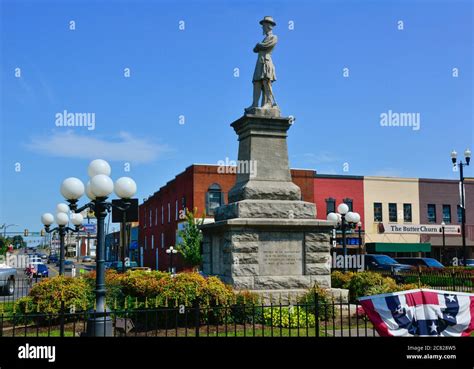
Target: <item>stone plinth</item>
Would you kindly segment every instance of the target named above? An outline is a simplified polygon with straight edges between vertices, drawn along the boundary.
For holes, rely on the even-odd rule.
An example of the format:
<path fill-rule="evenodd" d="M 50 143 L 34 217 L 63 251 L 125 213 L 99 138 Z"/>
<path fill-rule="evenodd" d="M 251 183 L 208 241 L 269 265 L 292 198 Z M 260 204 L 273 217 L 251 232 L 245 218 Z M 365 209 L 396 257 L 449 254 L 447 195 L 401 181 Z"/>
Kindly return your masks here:
<path fill-rule="evenodd" d="M 287 132 L 291 125 L 291 118 L 286 117 L 276 118 L 269 118 L 253 115 L 245 115 L 231 124 L 238 136 L 239 144 L 238 160 L 254 167 L 254 173 L 249 172 L 237 173 L 236 185 L 228 192 L 229 204 L 241 200 L 301 200 L 301 192 L 299 187 L 292 182 L 288 160 L 287 139 Z"/>
<path fill-rule="evenodd" d="M 215 223 L 203 225 L 203 270 L 206 274 L 219 276 L 224 282 L 232 284 L 235 289 L 256 291 L 266 298 L 272 294 L 293 297 L 300 295 L 309 288 L 315 285 L 325 288 L 330 288 L 330 234 L 334 224 L 329 222 L 316 220 L 316 204 L 302 201 L 300 188 L 292 182 L 289 166 L 286 137 L 292 121 L 288 118 L 263 114 L 259 110 L 256 114 L 247 114 L 231 124 L 239 138 L 238 168 L 254 169 L 238 172 L 235 186 L 228 192 L 229 204 L 217 208 L 215 212 Z"/>
<path fill-rule="evenodd" d="M 224 282 L 231 284 L 237 289 L 259 290 L 263 291 L 272 290 L 276 292 L 284 290 L 298 290 L 310 288 L 316 284 L 325 288 L 330 288 L 330 259 L 329 252 L 330 244 L 329 240 L 332 227 L 328 222 L 311 219 L 271 219 L 237 218 L 204 225 L 202 227 L 204 235 L 203 246 L 203 273 L 219 276 Z"/>

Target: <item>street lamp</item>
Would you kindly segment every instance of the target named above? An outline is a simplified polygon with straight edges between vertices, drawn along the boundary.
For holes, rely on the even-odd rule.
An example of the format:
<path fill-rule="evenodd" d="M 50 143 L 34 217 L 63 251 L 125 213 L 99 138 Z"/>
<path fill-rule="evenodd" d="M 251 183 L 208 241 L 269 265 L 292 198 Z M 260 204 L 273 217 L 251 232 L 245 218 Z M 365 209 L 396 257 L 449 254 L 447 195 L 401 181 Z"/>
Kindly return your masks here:
<path fill-rule="evenodd" d="M 361 236 L 362 230 L 362 223 L 360 220 L 357 224 L 358 228 L 358 232 L 359 248 L 359 255 L 363 254 L 362 253 L 362 234 Z"/>
<path fill-rule="evenodd" d="M 86 186 L 77 178 L 71 177 L 64 180 L 61 186 L 61 193 L 68 202 L 71 210 L 76 213 L 80 213 L 86 209 L 90 209 L 94 211 L 97 221 L 96 271 L 95 306 L 95 310 L 87 323 L 87 336 L 112 336 L 112 321 L 106 307 L 105 266 L 105 219 L 108 213 L 114 208 L 124 211 L 128 209 L 131 203 L 129 200 L 133 197 L 137 189 L 136 183 L 133 179 L 126 177 L 119 178 L 115 184 L 109 176 L 111 173 L 111 167 L 105 160 L 97 159 L 91 162 L 88 167 L 88 174 L 90 179 Z M 114 191 L 117 196 L 124 200 L 122 202 L 123 206 L 119 206 L 107 201 L 107 199 Z M 77 203 L 85 192 L 90 201 L 78 209 Z"/>
<path fill-rule="evenodd" d="M 62 211 L 58 211 L 55 217 L 50 213 L 44 213 L 41 217 L 42 222 L 45 227 L 45 231 L 48 233 L 58 232 L 60 237 L 60 248 L 59 271 L 59 275 L 64 275 L 64 262 L 65 240 L 65 235 L 69 232 L 79 232 L 81 226 L 83 222 L 83 218 L 81 214 L 71 214 L 71 220 L 66 212 Z M 66 204 L 58 204 L 57 210 L 64 210 L 69 209 Z M 74 229 L 67 226 L 69 219 L 75 225 Z M 52 229 L 49 227 L 55 222 L 59 226 Z"/>
<path fill-rule="evenodd" d="M 339 204 L 337 209 L 338 213 L 334 213 L 332 212 L 327 215 L 327 220 L 332 222 L 336 222 L 340 226 L 342 233 L 343 250 L 344 260 L 344 271 L 347 271 L 347 256 L 346 233 L 346 226 L 352 227 L 350 226 L 357 224 L 360 220 L 360 216 L 358 213 L 349 211 L 348 205 L 344 203 Z"/>
<path fill-rule="evenodd" d="M 19 226 L 16 224 L 8 224 L 4 223 L 4 224 L 0 226 L 0 230 L 1 229 L 3 228 L 4 232 L 4 239 L 6 239 L 6 234 L 7 228 L 15 226 Z"/>
<path fill-rule="evenodd" d="M 177 253 L 179 251 L 172 246 L 170 246 L 166 251 L 166 252 L 170 257 L 170 272 L 173 276 L 173 255 Z"/>
<path fill-rule="evenodd" d="M 445 241 L 445 227 L 446 223 L 444 221 L 441 223 L 442 237 L 442 247 L 441 260 L 444 262 L 446 258 L 446 251 L 445 246 L 446 248 Z"/>
<path fill-rule="evenodd" d="M 451 153 L 451 159 L 453 164 L 453 168 L 459 167 L 460 176 L 461 192 L 460 196 L 462 220 L 461 225 L 462 245 L 464 264 L 466 267 L 468 258 L 467 251 L 466 240 L 465 235 L 466 213 L 465 209 L 464 186 L 464 179 L 463 170 L 464 166 L 469 166 L 471 157 L 471 152 L 469 148 L 464 151 L 465 163 L 461 160 L 457 163 L 457 153 L 454 149 Z"/>

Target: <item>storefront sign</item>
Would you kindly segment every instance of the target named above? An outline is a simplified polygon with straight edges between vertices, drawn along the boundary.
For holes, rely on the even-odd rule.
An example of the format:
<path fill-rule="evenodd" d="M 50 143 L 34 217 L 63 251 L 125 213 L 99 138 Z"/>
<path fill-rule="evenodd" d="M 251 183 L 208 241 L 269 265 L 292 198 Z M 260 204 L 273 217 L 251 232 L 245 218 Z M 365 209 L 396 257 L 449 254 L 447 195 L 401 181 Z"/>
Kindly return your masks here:
<path fill-rule="evenodd" d="M 379 225 L 379 233 L 384 233 L 407 234 L 442 234 L 442 226 L 440 225 L 424 224 L 426 225 L 420 225 L 390 224 L 384 223 Z M 444 231 L 446 235 L 460 235 L 461 231 L 459 225 L 444 225 Z"/>

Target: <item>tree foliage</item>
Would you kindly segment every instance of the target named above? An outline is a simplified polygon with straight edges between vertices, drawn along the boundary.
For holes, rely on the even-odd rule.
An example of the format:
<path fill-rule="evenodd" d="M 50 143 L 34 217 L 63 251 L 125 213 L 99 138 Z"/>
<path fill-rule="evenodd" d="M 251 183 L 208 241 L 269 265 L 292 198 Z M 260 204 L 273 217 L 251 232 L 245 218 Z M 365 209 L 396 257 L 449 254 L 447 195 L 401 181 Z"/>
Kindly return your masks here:
<path fill-rule="evenodd" d="M 202 233 L 199 228 L 204 222 L 205 215 L 203 214 L 201 219 L 197 219 L 197 208 L 194 208 L 192 212 L 186 209 L 186 224 L 183 230 L 178 231 L 181 241 L 176 247 L 178 251 L 182 255 L 185 262 L 187 265 L 194 267 L 201 265 L 202 260 L 201 249 Z"/>

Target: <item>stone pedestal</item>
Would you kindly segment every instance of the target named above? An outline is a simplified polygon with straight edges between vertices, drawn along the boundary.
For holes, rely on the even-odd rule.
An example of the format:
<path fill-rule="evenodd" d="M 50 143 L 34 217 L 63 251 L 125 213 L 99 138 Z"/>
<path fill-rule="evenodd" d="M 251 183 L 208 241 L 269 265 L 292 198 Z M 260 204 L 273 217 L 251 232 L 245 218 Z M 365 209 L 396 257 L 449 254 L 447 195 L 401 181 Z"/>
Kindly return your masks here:
<path fill-rule="evenodd" d="M 330 243 L 330 236 L 326 222 L 316 220 L 238 218 L 211 223 L 201 226 L 204 233 L 203 248 L 203 272 L 219 276 L 224 282 L 232 284 L 236 289 L 267 290 L 305 289 L 317 284 L 323 287 L 330 287 L 330 257 L 329 253 Z"/>
<path fill-rule="evenodd" d="M 283 117 L 270 117 L 247 114 L 231 124 L 239 138 L 238 168 L 254 168 L 252 171 L 238 173 L 235 186 L 229 191 L 229 204 L 217 208 L 215 214 L 215 223 L 203 225 L 203 271 L 207 274 L 219 276 L 224 282 L 232 284 L 236 289 L 245 289 L 260 292 L 266 297 L 280 293 L 284 296 L 301 294 L 316 284 L 322 287 L 330 288 L 330 233 L 334 224 L 316 219 L 316 208 L 314 203 L 302 201 L 300 188 L 292 182 L 288 159 L 287 132 L 291 125 L 291 119 Z"/>

